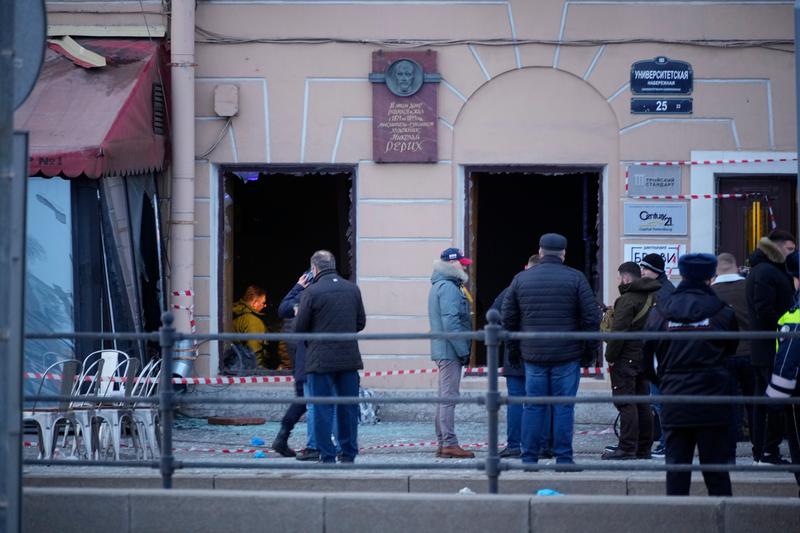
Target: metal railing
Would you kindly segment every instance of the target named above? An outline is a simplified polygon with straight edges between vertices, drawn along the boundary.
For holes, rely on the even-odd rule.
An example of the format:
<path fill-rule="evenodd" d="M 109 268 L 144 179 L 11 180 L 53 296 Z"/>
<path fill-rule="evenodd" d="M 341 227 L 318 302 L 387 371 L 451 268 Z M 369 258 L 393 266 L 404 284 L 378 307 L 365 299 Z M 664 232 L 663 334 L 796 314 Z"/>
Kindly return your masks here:
<path fill-rule="evenodd" d="M 483 330 L 457 333 L 357 333 L 190 334 L 175 332 L 172 313 L 164 313 L 159 333 L 72 333 L 28 334 L 26 339 L 41 339 L 88 338 L 102 340 L 124 339 L 158 341 L 161 349 L 162 365 L 158 398 L 113 399 L 118 403 L 158 403 L 161 427 L 160 460 L 92 460 L 24 459 L 23 464 L 31 465 L 102 466 L 159 468 L 163 488 L 171 489 L 173 474 L 180 468 L 291 469 L 315 470 L 320 469 L 356 470 L 363 468 L 383 470 L 440 469 L 485 471 L 489 493 L 498 494 L 500 472 L 515 470 L 532 471 L 555 470 L 568 472 L 585 470 L 604 471 L 728 472 L 735 471 L 767 471 L 800 472 L 800 465 L 672 464 L 646 464 L 626 462 L 613 462 L 606 464 L 523 464 L 500 460 L 498 447 L 499 411 L 502 405 L 525 404 L 634 403 L 654 403 L 651 396 L 555 397 L 521 397 L 501 395 L 498 385 L 498 357 L 500 343 L 508 340 L 551 339 L 594 341 L 623 340 L 720 340 L 736 338 L 746 340 L 800 338 L 800 332 L 557 332 L 512 332 L 502 329 L 498 312 L 490 311 L 487 315 L 488 323 Z M 454 462 L 377 463 L 359 464 L 250 463 L 210 461 L 177 461 L 173 454 L 173 417 L 176 408 L 182 405 L 205 404 L 357 404 L 361 403 L 434 404 L 446 403 L 483 405 L 486 409 L 488 438 L 486 459 Z M 400 398 L 376 395 L 369 398 L 349 397 L 306 397 L 284 396 L 260 398 L 230 396 L 221 398 L 177 398 L 171 372 L 176 342 L 184 341 L 244 341 L 249 340 L 302 341 L 405 340 L 432 339 L 436 338 L 484 341 L 487 348 L 488 385 L 485 394 L 465 397 L 413 396 Z M 722 396 L 662 396 L 657 396 L 657 403 L 730 404 L 800 404 L 800 398 L 775 399 L 764 397 Z M 66 400 L 100 403 L 109 401 L 107 397 L 89 396 L 25 395 L 25 401 Z"/>

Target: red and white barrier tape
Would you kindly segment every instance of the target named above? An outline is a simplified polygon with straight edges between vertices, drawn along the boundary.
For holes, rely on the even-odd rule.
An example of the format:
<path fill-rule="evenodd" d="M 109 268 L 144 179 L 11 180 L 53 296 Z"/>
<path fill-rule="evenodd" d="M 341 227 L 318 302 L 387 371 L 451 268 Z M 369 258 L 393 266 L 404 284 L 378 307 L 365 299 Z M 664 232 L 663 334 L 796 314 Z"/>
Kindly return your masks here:
<path fill-rule="evenodd" d="M 791 162 L 798 161 L 797 157 L 792 158 L 770 158 L 738 159 L 699 160 L 686 160 L 664 161 L 647 161 L 631 162 L 627 164 L 637 166 L 696 166 L 711 165 L 734 164 L 768 163 L 785 162 Z"/>
<path fill-rule="evenodd" d="M 275 451 L 267 447 L 255 448 L 206 448 L 191 446 L 193 447 L 177 447 L 173 448 L 173 452 L 195 453 L 205 453 L 231 455 L 238 454 L 253 454 L 257 452 L 262 452 L 269 453 Z M 358 448 L 361 453 L 366 452 L 380 450 L 407 448 L 433 448 L 438 446 L 437 441 L 425 441 L 421 442 L 399 443 L 380 444 Z M 613 433 L 613 428 L 607 428 L 600 431 L 580 431 L 573 433 L 576 435 L 603 435 Z M 484 442 L 460 444 L 461 448 L 473 448 L 478 449 L 488 447 L 488 443 Z M 38 447 L 38 443 L 29 441 L 23 441 L 23 447 L 30 448 Z M 497 447 L 504 447 L 506 443 L 499 443 Z M 131 447 L 121 443 L 122 448 L 129 448 Z"/>
<path fill-rule="evenodd" d="M 182 310 L 188 312 L 190 328 L 192 333 L 196 333 L 196 321 L 194 318 L 194 308 L 193 304 L 187 305 L 173 304 L 170 308 L 177 310 Z M 192 298 L 195 294 L 190 290 L 187 289 L 183 290 L 173 290 L 171 293 L 173 297 L 188 297 Z"/>
<path fill-rule="evenodd" d="M 242 384 L 289 383 L 294 381 L 293 376 L 253 376 L 235 377 L 229 376 L 205 377 L 173 378 L 172 383 L 186 385 L 219 385 Z M 431 374 L 439 373 L 437 368 L 425 368 L 421 369 L 408 369 L 358 372 L 363 377 L 380 377 Z M 61 376 L 56 374 L 43 375 L 37 372 L 24 372 L 24 378 L 31 379 L 61 380 Z M 488 373 L 488 367 L 466 367 L 465 372 L 473 377 L 484 377 L 483 375 Z M 581 373 L 583 377 L 603 375 L 603 369 L 595 367 L 583 368 Z M 111 377 L 100 377 L 100 381 L 123 383 L 127 381 L 125 377 Z M 94 381 L 94 376 L 87 376 L 83 381 Z M 499 368 L 499 372 L 502 376 L 503 369 Z"/>
<path fill-rule="evenodd" d="M 792 158 L 768 158 L 742 159 L 698 160 L 654 161 L 649 161 L 631 162 L 627 164 L 630 166 L 698 166 L 713 165 L 736 164 L 755 164 L 789 162 L 795 162 L 799 159 L 796 157 Z M 726 199 L 747 197 L 754 194 L 719 194 L 661 195 L 633 196 L 632 199 L 645 199 L 649 200 L 666 199 L 692 200 L 701 199 Z M 629 188 L 629 172 L 626 167 L 625 176 L 625 191 L 627 195 Z"/>

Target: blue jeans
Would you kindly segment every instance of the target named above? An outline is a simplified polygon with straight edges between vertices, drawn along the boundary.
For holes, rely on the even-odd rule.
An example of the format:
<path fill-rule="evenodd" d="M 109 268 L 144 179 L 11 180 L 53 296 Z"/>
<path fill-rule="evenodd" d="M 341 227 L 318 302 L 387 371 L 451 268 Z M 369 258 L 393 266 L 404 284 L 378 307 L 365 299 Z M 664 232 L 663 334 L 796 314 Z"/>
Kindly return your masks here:
<path fill-rule="evenodd" d="M 573 361 L 567 363 L 549 366 L 539 365 L 525 362 L 525 380 L 526 395 L 530 397 L 555 397 L 568 396 L 574 397 L 577 393 L 580 375 L 579 361 Z M 525 404 L 523 409 L 522 430 L 522 460 L 526 463 L 537 463 L 547 420 L 547 405 Z M 574 404 L 553 404 L 552 408 L 553 418 L 553 452 L 557 463 L 573 463 L 572 443 L 574 422 Z"/>
<path fill-rule="evenodd" d="M 523 408 L 522 404 L 509 404 L 507 407 L 507 449 L 512 450 L 517 450 L 521 448 L 521 433 Z M 515 376 L 507 375 L 506 379 L 508 395 L 518 397 L 525 396 L 525 376 Z"/>
<path fill-rule="evenodd" d="M 346 405 L 316 404 L 313 410 L 313 428 L 314 436 L 322 462 L 335 462 L 337 451 L 330 437 L 333 431 L 333 421 L 336 420 L 338 442 L 344 459 L 354 459 L 358 452 L 357 433 L 359 414 L 359 404 Z M 307 381 L 311 396 L 322 397 L 359 397 L 359 377 L 357 371 L 340 371 L 324 373 L 307 373 Z M 333 415 L 335 406 L 337 415 Z"/>
<path fill-rule="evenodd" d="M 651 396 L 660 396 L 661 392 L 657 385 L 656 385 L 651 382 L 650 385 L 650 392 Z M 662 405 L 659 403 L 652 403 L 653 408 L 655 411 L 659 418 L 659 423 L 663 422 L 661 415 L 661 409 Z M 662 426 L 661 429 L 659 443 L 662 448 L 666 447 L 665 446 L 665 432 Z"/>
<path fill-rule="evenodd" d="M 314 404 L 307 404 L 306 420 L 307 424 L 307 443 L 306 448 L 311 449 L 318 450 L 318 449 L 314 432 Z M 333 438 L 335 442 L 336 450 L 337 455 L 342 452 L 338 442 L 338 430 L 336 422 L 336 407 L 334 404 L 332 413 L 331 424 L 333 431 Z M 306 380 L 303 384 L 304 395 L 309 396 L 311 395 L 309 386 Z"/>

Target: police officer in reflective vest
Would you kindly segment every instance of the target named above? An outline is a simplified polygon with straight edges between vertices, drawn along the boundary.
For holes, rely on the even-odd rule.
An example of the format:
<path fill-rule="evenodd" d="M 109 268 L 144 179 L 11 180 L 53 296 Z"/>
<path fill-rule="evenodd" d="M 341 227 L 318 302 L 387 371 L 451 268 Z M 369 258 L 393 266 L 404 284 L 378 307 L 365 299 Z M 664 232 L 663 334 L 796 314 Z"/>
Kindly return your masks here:
<path fill-rule="evenodd" d="M 648 374 L 659 386 L 664 395 L 730 395 L 730 379 L 724 358 L 735 353 L 738 339 L 714 340 L 673 340 L 666 338 L 644 343 L 643 359 L 648 368 Z M 733 309 L 722 301 L 710 287 L 711 278 L 715 275 L 717 261 L 715 256 L 708 254 L 687 254 L 679 258 L 679 270 L 683 279 L 673 294 L 659 301 L 649 317 L 645 330 L 666 332 L 689 331 L 738 331 L 738 326 Z M 696 446 L 701 464 L 721 464 L 734 462 L 733 449 L 729 442 L 733 410 L 730 404 L 687 404 L 665 403 L 662 407 L 662 424 L 666 437 L 666 464 L 691 464 Z M 710 496 L 732 496 L 732 491 L 728 472 L 702 472 Z M 666 472 L 667 495 L 689 495 L 691 472 Z M 658 361 L 657 377 L 653 371 L 653 357 Z"/>
<path fill-rule="evenodd" d="M 797 384 L 798 372 L 800 368 L 800 338 L 785 338 L 778 341 L 772 376 L 766 390 L 766 395 L 772 398 L 787 398 L 800 396 L 800 389 Z M 800 464 L 800 405 L 794 404 L 770 406 L 770 408 L 781 411 L 785 414 L 786 433 L 792 464 L 796 465 Z M 800 332 L 800 293 L 796 293 L 795 304 L 791 309 L 782 315 L 778 322 L 779 329 L 783 332 Z M 792 274 L 796 289 L 800 284 L 800 263 L 797 250 L 786 258 L 787 270 Z M 800 487 L 800 472 L 795 472 L 795 477 Z"/>

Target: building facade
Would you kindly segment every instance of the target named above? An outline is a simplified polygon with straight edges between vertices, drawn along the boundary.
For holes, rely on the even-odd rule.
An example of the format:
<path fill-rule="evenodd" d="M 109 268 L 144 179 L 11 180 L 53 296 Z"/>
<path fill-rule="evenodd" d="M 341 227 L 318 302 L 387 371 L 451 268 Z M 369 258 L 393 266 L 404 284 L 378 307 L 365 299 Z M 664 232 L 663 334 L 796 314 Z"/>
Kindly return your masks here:
<path fill-rule="evenodd" d="M 685 252 L 733 252 L 744 265 L 756 239 L 773 227 L 796 229 L 796 140 L 792 2 L 728 1 L 424 0 L 410 2 L 385 0 L 199 0 L 196 7 L 194 271 L 191 290 L 197 331 L 218 333 L 230 329 L 231 306 L 248 284 L 265 286 L 271 311 L 306 268 L 311 252 L 323 247 L 335 252 L 342 274 L 358 282 L 365 300 L 368 332 L 427 332 L 427 300 L 432 262 L 445 247 L 458 246 L 474 259 L 469 281 L 476 300 L 476 328 L 494 298 L 535 251 L 541 233 L 560 232 L 568 236 L 567 263 L 585 272 L 601 301 L 610 304 L 616 296 L 616 266 L 651 251 L 663 252 L 669 267 Z M 396 72 L 374 68 L 383 53 L 394 62 L 407 57 L 423 65 L 426 110 L 436 112 L 425 124 L 425 161 L 388 163 L 374 140 L 380 128 L 375 101 L 390 93 L 385 79 Z M 110 2 L 115 9 L 90 10 L 85 2 L 48 2 L 51 20 L 63 25 L 142 25 L 140 2 Z M 430 368 L 428 341 L 364 341 L 361 346 L 367 370 Z M 199 347 L 198 374 L 215 375 L 223 348 L 208 342 Z M 419 387 L 431 384 L 428 376 L 376 382 L 375 386 Z M 169 172 L 160 179 L 164 226 L 168 229 Z M 144 1 L 145 15 L 166 23 L 165 5 Z M 399 129 L 395 142 L 418 142 L 417 131 Z M 413 101 L 414 96 L 393 93 L 393 102 Z M 272 331 L 282 327 L 270 314 Z"/>

